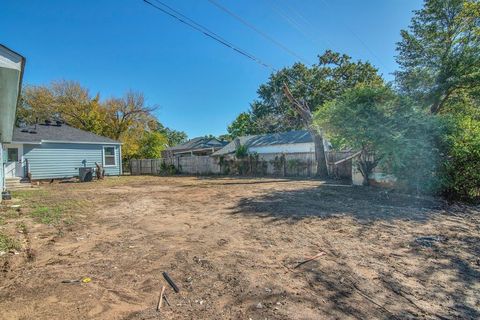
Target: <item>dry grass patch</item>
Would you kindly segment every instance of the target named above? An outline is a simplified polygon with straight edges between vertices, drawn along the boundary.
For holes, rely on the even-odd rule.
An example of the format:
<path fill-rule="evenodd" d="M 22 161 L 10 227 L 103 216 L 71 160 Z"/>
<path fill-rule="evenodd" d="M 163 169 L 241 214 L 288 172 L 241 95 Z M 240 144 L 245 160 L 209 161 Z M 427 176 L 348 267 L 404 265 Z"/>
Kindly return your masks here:
<path fill-rule="evenodd" d="M 7 235 L 0 233 L 0 252 L 7 252 L 13 250 L 17 250 L 21 248 L 20 243 L 16 240 Z"/>

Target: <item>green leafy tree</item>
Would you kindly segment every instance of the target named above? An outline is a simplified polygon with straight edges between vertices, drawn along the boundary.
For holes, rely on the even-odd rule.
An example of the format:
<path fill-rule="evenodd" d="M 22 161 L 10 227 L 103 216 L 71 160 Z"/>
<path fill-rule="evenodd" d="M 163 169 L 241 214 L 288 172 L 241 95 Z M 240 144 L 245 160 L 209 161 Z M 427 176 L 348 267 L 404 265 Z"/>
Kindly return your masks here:
<path fill-rule="evenodd" d="M 394 174 L 407 189 L 414 189 L 418 192 L 432 191 L 437 185 L 434 175 L 437 165 L 438 151 L 433 147 L 435 134 L 437 126 L 430 120 L 434 119 L 427 115 L 410 101 L 395 94 L 390 88 L 382 86 L 375 87 L 359 87 L 349 90 L 337 99 L 327 103 L 325 107 L 316 112 L 315 119 L 318 125 L 325 129 L 327 136 L 337 139 L 342 139 L 345 146 L 359 152 L 357 163 L 359 169 L 364 179 L 364 186 L 369 184 L 369 177 L 379 163 L 386 171 Z"/>
<path fill-rule="evenodd" d="M 396 80 L 401 90 L 424 104 L 433 114 L 440 113 L 446 109 L 450 100 L 462 92 L 478 89 L 480 81 L 480 2 L 470 0 L 426 0 L 422 9 L 415 12 L 409 29 L 401 31 L 402 40 L 398 44 L 397 48 L 398 52 L 397 61 L 401 69 L 396 74 Z"/>
<path fill-rule="evenodd" d="M 478 154 L 477 131 L 473 128 L 480 126 L 479 108 L 480 102 L 480 2 L 476 0 L 426 0 L 422 9 L 415 12 L 409 29 L 401 31 L 402 41 L 398 43 L 398 62 L 401 68 L 396 74 L 396 82 L 402 93 L 421 103 L 431 114 L 440 114 L 439 129 L 442 137 L 436 145 L 444 156 L 440 173 L 444 188 L 444 194 L 450 198 L 468 200 L 478 199 L 479 182 L 475 173 L 480 166 Z"/>
<path fill-rule="evenodd" d="M 237 137 L 251 134 L 256 130 L 252 130 L 254 125 L 252 118 L 250 113 L 246 112 L 241 112 L 237 117 L 228 127 L 227 130 L 229 135 L 231 139 L 233 139 Z"/>
<path fill-rule="evenodd" d="M 188 138 L 187 134 L 183 131 L 179 131 L 166 127 L 158 121 L 157 126 L 157 131 L 163 134 L 167 137 L 167 143 L 168 147 L 176 146 L 177 145 L 186 142 Z"/>
<path fill-rule="evenodd" d="M 358 164 L 359 169 L 364 179 L 364 185 L 369 185 L 368 179 L 375 167 L 391 153 L 391 148 L 394 147 L 391 143 L 394 139 L 392 127 L 393 123 L 391 116 L 393 112 L 395 95 L 392 91 L 385 87 L 363 87 L 365 88 L 350 89 L 338 98 L 329 102 L 322 108 L 315 113 L 315 122 L 326 131 L 327 136 L 345 141 L 346 146 L 360 152 Z"/>
<path fill-rule="evenodd" d="M 309 67 L 301 63 L 297 63 L 290 67 L 281 70 L 271 75 L 267 83 L 261 85 L 257 91 L 258 97 L 251 105 L 248 113 L 250 117 L 249 121 L 245 121 L 244 131 L 250 134 L 281 132 L 308 128 L 301 116 L 293 109 L 290 101 L 284 94 L 284 84 L 287 84 L 294 98 L 305 101 L 312 112 L 318 109 L 325 103 L 336 98 L 348 89 L 352 88 L 360 84 L 376 85 L 383 84 L 383 79 L 378 73 L 377 69 L 368 62 L 354 61 L 347 55 L 331 51 L 326 51 L 313 66 Z"/>
<path fill-rule="evenodd" d="M 247 157 L 249 153 L 248 151 L 248 147 L 245 145 L 238 145 L 235 151 L 235 154 L 236 158 L 241 159 Z"/>
<path fill-rule="evenodd" d="M 301 63 L 296 63 L 291 67 L 283 69 L 271 75 L 268 82 L 260 86 L 257 92 L 259 98 L 251 104 L 248 116 L 242 117 L 250 120 L 242 122 L 242 130 L 251 134 L 279 132 L 302 129 L 310 130 L 315 143 L 315 150 L 318 165 L 317 174 L 326 176 L 326 165 L 323 147 L 323 140 L 320 129 L 314 126 L 312 113 L 347 90 L 360 84 L 377 85 L 383 84 L 383 80 L 374 67 L 369 62 L 353 61 L 349 56 L 327 50 L 319 59 L 318 64 L 308 67 Z"/>
<path fill-rule="evenodd" d="M 445 186 L 444 191 L 444 195 L 448 198 L 469 201 L 480 201 L 480 122 L 479 118 L 464 115 L 449 117 L 450 131 L 445 135 L 446 142 L 449 146 L 448 160 L 444 165 L 443 177 Z"/>
<path fill-rule="evenodd" d="M 143 126 L 148 129 L 155 129 L 157 121 L 156 120 L 152 113 L 155 109 L 155 107 L 147 106 L 145 103 L 145 96 L 140 92 L 129 91 L 122 98 L 112 98 L 105 101 L 104 105 L 107 115 L 104 122 L 106 135 L 116 140 L 120 140 L 122 136 L 126 133 L 133 127 Z"/>
<path fill-rule="evenodd" d="M 229 142 L 233 140 L 231 135 L 229 134 L 222 134 L 224 135 L 219 135 L 218 138 L 220 141 L 225 141 Z"/>
<path fill-rule="evenodd" d="M 26 86 L 22 92 L 22 99 L 17 111 L 17 120 L 30 124 L 34 124 L 37 120 L 41 122 L 45 120 L 61 120 L 77 128 L 98 134 L 105 134 L 105 127 L 103 124 L 106 118 L 106 111 L 100 103 L 98 94 L 92 98 L 87 88 L 81 86 L 78 82 L 70 81 L 53 82 L 48 86 Z"/>
<path fill-rule="evenodd" d="M 161 133 L 156 131 L 151 132 L 145 132 L 139 144 L 140 146 L 138 158 L 151 159 L 156 159 L 161 157 L 161 152 L 166 148 L 168 143 L 168 137 Z"/>
<path fill-rule="evenodd" d="M 92 97 L 87 89 L 81 86 L 78 82 L 70 81 L 58 81 L 46 86 L 27 86 L 22 92 L 21 103 L 17 111 L 17 122 L 32 124 L 37 121 L 52 120 L 60 120 L 76 128 L 102 135 L 123 142 L 122 155 L 125 160 L 137 157 L 160 157 L 159 151 L 167 145 L 186 139 L 186 134 L 163 127 L 153 114 L 154 107 L 146 105 L 144 95 L 138 92 L 127 92 L 122 98 L 112 98 L 101 102 L 99 93 Z"/>

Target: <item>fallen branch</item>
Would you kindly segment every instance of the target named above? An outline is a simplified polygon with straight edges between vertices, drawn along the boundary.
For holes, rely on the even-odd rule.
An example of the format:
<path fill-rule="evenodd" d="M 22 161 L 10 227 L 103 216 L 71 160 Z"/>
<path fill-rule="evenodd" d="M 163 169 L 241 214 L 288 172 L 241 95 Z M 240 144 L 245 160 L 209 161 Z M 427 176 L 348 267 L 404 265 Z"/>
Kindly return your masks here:
<path fill-rule="evenodd" d="M 60 282 L 65 283 L 80 283 L 81 279 L 71 279 L 73 280 L 67 279 L 69 280 L 63 280 Z"/>
<path fill-rule="evenodd" d="M 318 258 L 326 254 L 326 253 L 322 251 L 323 252 L 321 252 L 314 256 L 307 258 L 306 260 L 302 261 L 296 265 L 293 269 L 295 269 L 299 267 L 304 264 L 317 259 Z"/>
<path fill-rule="evenodd" d="M 177 294 L 180 291 L 176 284 L 173 281 L 166 272 L 162 272 L 163 276 L 165 279 L 173 289 Z"/>
<path fill-rule="evenodd" d="M 340 160 L 333 163 L 335 165 L 337 165 L 344 162 L 349 160 L 361 154 L 362 151 L 360 151 L 356 153 L 345 158 Z"/>
<path fill-rule="evenodd" d="M 163 298 L 164 292 L 166 288 L 167 287 L 163 286 L 162 287 L 158 301 L 156 311 L 160 311 L 160 310 L 162 307 Z"/>
<path fill-rule="evenodd" d="M 170 306 L 171 306 L 167 298 L 167 295 L 165 294 L 164 293 L 163 298 L 169 307 Z"/>

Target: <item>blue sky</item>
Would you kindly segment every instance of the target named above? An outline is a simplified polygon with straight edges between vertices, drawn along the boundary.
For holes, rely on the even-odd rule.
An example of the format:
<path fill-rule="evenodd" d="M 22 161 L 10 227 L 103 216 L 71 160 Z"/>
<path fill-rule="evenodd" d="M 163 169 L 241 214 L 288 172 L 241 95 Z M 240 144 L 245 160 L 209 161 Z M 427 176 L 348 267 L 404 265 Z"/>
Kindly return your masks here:
<path fill-rule="evenodd" d="M 121 95 L 130 89 L 144 92 L 149 104 L 158 106 L 156 114 L 160 121 L 169 127 L 187 132 L 190 138 L 207 134 L 225 134 L 227 125 L 241 112 L 247 110 L 251 101 L 255 98 L 258 86 L 269 78 L 270 70 L 253 62 L 145 4 L 142 0 L 43 0 L 0 0 L 0 42 L 23 54 L 28 59 L 24 80 L 26 84 L 47 84 L 53 80 L 77 80 L 93 94 L 100 92 L 102 98 Z M 234 12 L 312 63 L 316 60 L 316 56 L 328 48 L 350 55 L 355 59 L 370 60 L 388 80 L 392 80 L 391 74 L 395 69 L 395 44 L 399 39 L 399 30 L 408 26 L 413 10 L 422 8 L 422 0 L 216 0 L 221 4 Z M 265 39 L 205 0 L 161 0 L 167 4 L 278 69 L 294 63 L 297 59 Z"/>

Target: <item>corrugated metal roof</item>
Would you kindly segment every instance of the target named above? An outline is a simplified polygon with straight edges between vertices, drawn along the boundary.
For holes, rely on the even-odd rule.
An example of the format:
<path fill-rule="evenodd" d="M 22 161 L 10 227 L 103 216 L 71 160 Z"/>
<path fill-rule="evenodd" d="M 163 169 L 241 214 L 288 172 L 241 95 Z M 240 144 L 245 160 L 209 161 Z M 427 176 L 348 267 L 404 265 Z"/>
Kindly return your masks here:
<path fill-rule="evenodd" d="M 40 124 L 20 128 L 18 127 L 14 128 L 13 137 L 12 141 L 19 142 L 24 142 L 39 143 L 43 140 L 67 142 L 85 142 L 96 143 L 94 142 L 103 143 L 119 143 L 118 141 L 89 132 L 72 127 L 64 124 L 60 125 L 50 124 L 52 125 Z"/>
<path fill-rule="evenodd" d="M 309 132 L 305 130 L 296 130 L 298 131 L 293 131 L 278 133 L 259 135 L 242 136 L 237 138 L 241 145 L 247 146 L 248 148 L 253 147 L 276 145 L 285 144 L 310 143 L 314 142 Z M 236 149 L 236 144 L 235 139 L 223 148 L 214 153 L 213 155 L 222 155 L 232 153 L 234 153 Z"/>

